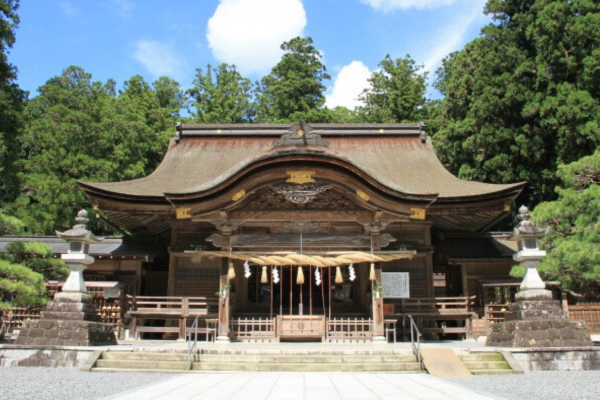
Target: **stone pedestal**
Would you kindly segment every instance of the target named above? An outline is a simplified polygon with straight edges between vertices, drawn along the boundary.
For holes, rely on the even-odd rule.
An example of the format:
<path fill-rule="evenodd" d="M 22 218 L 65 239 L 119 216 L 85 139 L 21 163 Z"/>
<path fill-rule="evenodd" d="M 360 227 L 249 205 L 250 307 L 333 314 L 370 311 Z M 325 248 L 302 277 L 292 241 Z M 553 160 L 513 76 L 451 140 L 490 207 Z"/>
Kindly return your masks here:
<path fill-rule="evenodd" d="M 518 347 L 570 347 L 593 346 L 591 339 L 584 321 L 568 320 L 558 300 L 522 300 L 511 304 L 506 315 L 506 321 L 492 325 L 485 346 Z"/>
<path fill-rule="evenodd" d="M 60 292 L 56 294 L 55 299 L 48 303 L 46 310 L 42 312 L 41 319 L 26 321 L 17 339 L 15 344 L 28 345 L 86 346 L 107 345 L 117 344 L 112 325 L 101 323 L 95 312 L 95 308 L 91 296 L 83 293 Z"/>
<path fill-rule="evenodd" d="M 73 228 L 65 232 L 57 232 L 58 237 L 70 243 L 68 253 L 61 256 L 71 270 L 70 274 L 62 288 L 62 292 L 56 293 L 53 301 L 48 303 L 46 310 L 42 312 L 40 320 L 25 321 L 15 344 L 28 345 L 88 346 L 117 344 L 112 325 L 101 323 L 91 296 L 87 292 L 83 278 L 83 272 L 89 264 L 95 259 L 86 253 L 91 243 L 100 243 L 103 239 L 95 237 L 91 231 L 87 230 L 86 224 L 89 220 L 87 211 L 81 209 L 76 218 L 77 223 Z"/>

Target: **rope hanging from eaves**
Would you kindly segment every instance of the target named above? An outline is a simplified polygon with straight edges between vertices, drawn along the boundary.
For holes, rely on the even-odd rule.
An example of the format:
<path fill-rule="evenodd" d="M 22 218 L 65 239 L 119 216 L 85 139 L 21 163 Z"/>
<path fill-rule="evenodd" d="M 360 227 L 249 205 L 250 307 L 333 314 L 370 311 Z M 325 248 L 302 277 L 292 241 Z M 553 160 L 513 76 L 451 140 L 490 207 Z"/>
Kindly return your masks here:
<path fill-rule="evenodd" d="M 387 262 L 400 259 L 410 259 L 417 253 L 413 251 L 385 252 L 363 253 L 365 252 L 352 252 L 326 253 L 322 255 L 290 253 L 288 254 L 274 254 L 250 252 L 238 252 L 208 251 L 198 251 L 193 254 L 193 262 L 199 262 L 202 257 L 221 257 L 235 259 L 252 262 L 257 265 L 272 266 L 303 265 L 307 265 L 321 267 L 346 265 L 347 264 L 366 262 Z"/>

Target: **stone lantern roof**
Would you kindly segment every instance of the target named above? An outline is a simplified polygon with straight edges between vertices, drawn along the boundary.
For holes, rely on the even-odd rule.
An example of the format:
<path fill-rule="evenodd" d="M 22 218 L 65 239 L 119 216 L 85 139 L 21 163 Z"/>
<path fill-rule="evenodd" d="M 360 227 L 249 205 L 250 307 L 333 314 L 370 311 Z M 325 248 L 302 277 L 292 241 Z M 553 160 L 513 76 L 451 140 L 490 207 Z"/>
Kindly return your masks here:
<path fill-rule="evenodd" d="M 538 226 L 535 222 L 531 221 L 528 207 L 522 205 L 519 209 L 519 215 L 516 217 L 520 220 L 514 229 L 509 239 L 510 240 L 518 240 L 524 237 L 531 237 L 540 238 L 544 236 L 548 233 L 549 229 L 548 227 L 543 228 Z"/>
<path fill-rule="evenodd" d="M 103 238 L 98 238 L 90 231 L 86 227 L 86 225 L 89 220 L 88 213 L 84 208 L 78 212 L 76 219 L 76 224 L 70 229 L 64 232 L 56 231 L 57 236 L 62 239 L 68 242 L 78 241 L 87 243 L 91 244 L 94 243 L 94 244 L 102 242 Z"/>

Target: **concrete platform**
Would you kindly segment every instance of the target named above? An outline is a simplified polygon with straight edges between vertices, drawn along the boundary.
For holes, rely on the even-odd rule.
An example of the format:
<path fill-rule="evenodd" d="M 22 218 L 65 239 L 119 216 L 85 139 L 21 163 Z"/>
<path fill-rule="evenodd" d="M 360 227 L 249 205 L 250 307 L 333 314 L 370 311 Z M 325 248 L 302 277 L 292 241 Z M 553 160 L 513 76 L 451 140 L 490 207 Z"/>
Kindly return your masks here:
<path fill-rule="evenodd" d="M 242 400 L 259 399 L 358 399 L 362 400 L 375 399 L 498 399 L 499 397 L 470 390 L 424 374 L 407 375 L 403 374 L 353 373 L 328 373 L 234 373 L 181 375 L 166 381 L 109 397 L 111 399 L 201 399 L 238 399 Z"/>

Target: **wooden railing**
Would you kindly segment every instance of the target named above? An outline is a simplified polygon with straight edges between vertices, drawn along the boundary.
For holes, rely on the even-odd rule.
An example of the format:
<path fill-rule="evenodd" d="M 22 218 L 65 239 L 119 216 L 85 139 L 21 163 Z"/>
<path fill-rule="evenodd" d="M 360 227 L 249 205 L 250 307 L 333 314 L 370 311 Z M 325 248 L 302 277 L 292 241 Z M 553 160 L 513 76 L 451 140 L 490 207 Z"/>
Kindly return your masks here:
<path fill-rule="evenodd" d="M 568 307 L 569 319 L 576 320 L 584 320 L 587 326 L 588 332 L 596 334 L 600 333 L 600 304 L 585 304 L 569 305 Z"/>
<path fill-rule="evenodd" d="M 147 296 L 127 296 L 128 304 L 128 311 L 126 316 L 131 318 L 130 329 L 130 334 L 135 338 L 139 338 L 140 333 L 150 333 L 177 334 L 180 339 L 185 339 L 185 334 L 186 322 L 188 318 L 193 318 L 198 316 L 208 318 L 210 313 L 217 313 L 218 307 L 218 299 L 214 298 L 200 297 L 169 297 Z M 145 320 L 158 320 L 160 326 L 144 326 L 139 323 Z M 178 326 L 169 325 L 168 320 L 178 320 Z"/>
<path fill-rule="evenodd" d="M 327 320 L 327 340 L 344 339 L 371 339 L 373 336 L 373 323 L 371 318 L 333 318 Z"/>
<path fill-rule="evenodd" d="M 230 332 L 233 337 L 238 340 L 255 339 L 274 339 L 276 336 L 275 319 L 267 318 L 235 318 L 230 320 Z"/>
<path fill-rule="evenodd" d="M 404 299 L 387 302 L 384 306 L 385 317 L 388 318 L 395 316 L 400 319 L 400 327 L 403 337 L 406 337 L 408 332 L 408 326 L 405 319 L 407 315 L 414 318 L 419 329 L 422 334 L 429 334 L 433 335 L 440 334 L 444 335 L 448 334 L 463 335 L 466 337 L 472 337 L 472 320 L 474 313 L 470 310 L 474 302 L 475 296 L 470 297 L 452 297 L 418 298 Z"/>

